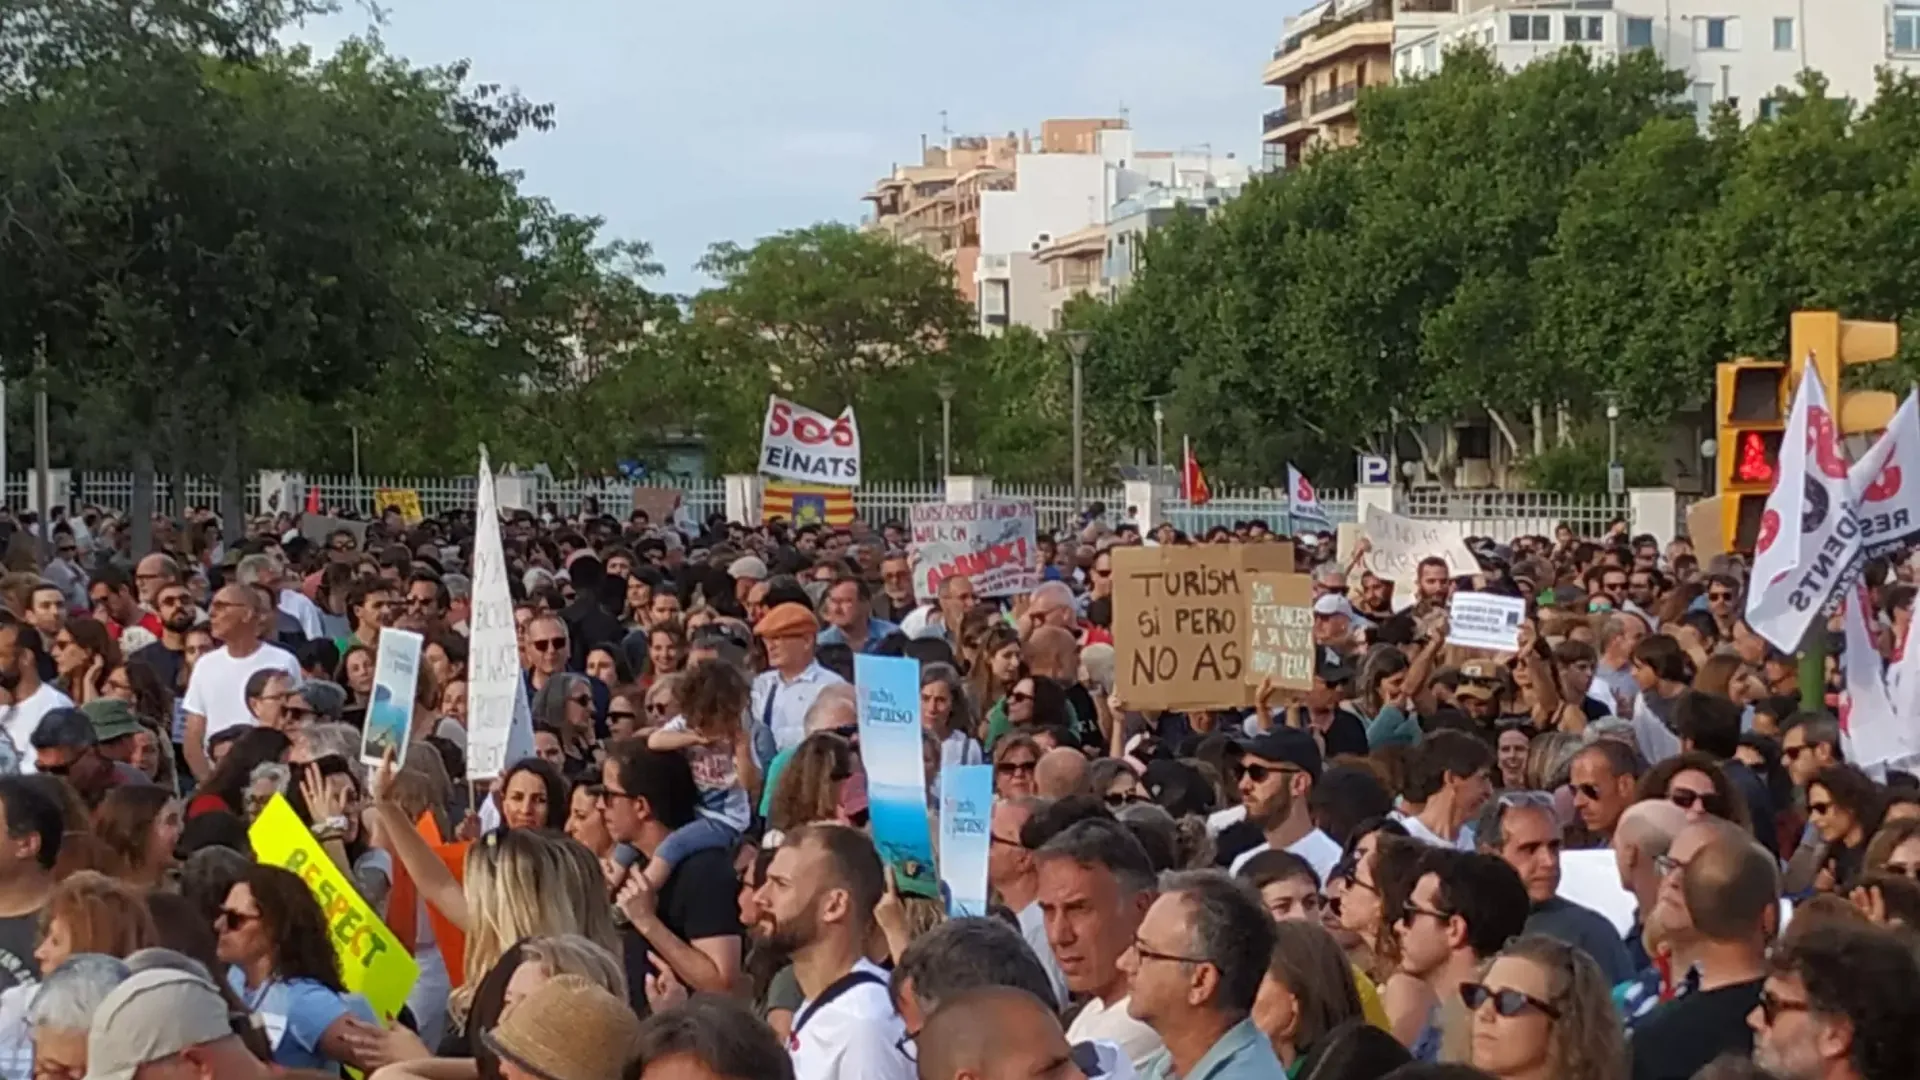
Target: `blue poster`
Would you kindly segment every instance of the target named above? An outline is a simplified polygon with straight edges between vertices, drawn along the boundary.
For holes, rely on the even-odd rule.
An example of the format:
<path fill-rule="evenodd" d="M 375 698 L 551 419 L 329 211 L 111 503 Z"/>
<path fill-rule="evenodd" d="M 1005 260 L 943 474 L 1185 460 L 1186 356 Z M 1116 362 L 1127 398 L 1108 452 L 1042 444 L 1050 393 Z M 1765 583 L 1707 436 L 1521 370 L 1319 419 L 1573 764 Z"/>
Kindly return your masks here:
<path fill-rule="evenodd" d="M 988 915 L 988 864 L 991 840 L 990 820 L 993 797 L 993 765 L 984 764 L 971 766 L 948 766 L 940 772 L 940 828 L 939 871 L 950 917 Z"/>
<path fill-rule="evenodd" d="M 376 660 L 373 692 L 365 717 L 361 757 L 364 763 L 378 765 L 387 749 L 394 752 L 396 764 L 403 762 L 410 739 L 423 639 L 419 633 L 387 628 L 381 631 Z"/>
<path fill-rule="evenodd" d="M 939 890 L 932 845 L 922 741 L 918 661 L 910 658 L 856 655 L 855 666 L 861 756 L 867 781 L 872 837 L 884 861 L 892 868 L 899 891 L 937 899 Z"/>

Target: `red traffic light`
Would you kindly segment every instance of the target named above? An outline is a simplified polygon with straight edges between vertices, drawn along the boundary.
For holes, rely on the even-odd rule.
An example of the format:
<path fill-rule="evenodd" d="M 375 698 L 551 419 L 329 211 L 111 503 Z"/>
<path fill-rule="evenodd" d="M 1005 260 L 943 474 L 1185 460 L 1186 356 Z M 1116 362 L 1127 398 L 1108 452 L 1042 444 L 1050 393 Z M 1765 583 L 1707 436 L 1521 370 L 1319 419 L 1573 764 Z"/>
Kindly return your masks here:
<path fill-rule="evenodd" d="M 1743 431 L 1739 435 L 1735 453 L 1732 478 L 1740 484 L 1772 485 L 1778 476 L 1778 459 L 1782 437 L 1782 432 Z"/>

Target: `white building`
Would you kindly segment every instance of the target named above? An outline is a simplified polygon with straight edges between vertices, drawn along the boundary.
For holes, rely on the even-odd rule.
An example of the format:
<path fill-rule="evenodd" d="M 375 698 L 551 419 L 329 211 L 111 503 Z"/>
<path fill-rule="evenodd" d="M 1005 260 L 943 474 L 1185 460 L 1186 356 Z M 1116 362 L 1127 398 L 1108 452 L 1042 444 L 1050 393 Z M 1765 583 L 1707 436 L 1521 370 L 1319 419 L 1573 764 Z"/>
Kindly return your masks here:
<path fill-rule="evenodd" d="M 1092 133 L 1093 150 L 1085 153 L 1044 152 L 1019 154 L 1014 170 L 1015 189 L 980 193 L 980 255 L 974 278 L 982 330 L 993 332 L 1013 324 L 1044 331 L 1057 327 L 1064 304 L 1076 295 L 1096 292 L 1101 296 L 1107 255 L 1106 226 L 1115 219 L 1114 208 L 1154 189 L 1201 191 L 1238 190 L 1250 176 L 1247 166 L 1232 157 L 1200 152 L 1136 151 L 1133 131 L 1117 127 Z"/>
<path fill-rule="evenodd" d="M 1920 64 L 1920 0 L 1654 0 L 1459 0 L 1457 12 L 1435 23 L 1429 15 L 1418 23 L 1396 19 L 1393 66 L 1397 78 L 1412 78 L 1438 70 L 1449 47 L 1471 43 L 1485 48 L 1504 66 L 1515 71 L 1538 58 L 1575 44 L 1604 59 L 1634 50 L 1653 49 L 1667 68 L 1688 73 L 1690 98 L 1703 120 L 1717 102 L 1735 102 L 1744 123 L 1771 115 L 1778 88 L 1793 86 L 1802 70 L 1819 70 L 1828 80 L 1831 94 L 1866 101 L 1874 95 L 1876 67 Z"/>

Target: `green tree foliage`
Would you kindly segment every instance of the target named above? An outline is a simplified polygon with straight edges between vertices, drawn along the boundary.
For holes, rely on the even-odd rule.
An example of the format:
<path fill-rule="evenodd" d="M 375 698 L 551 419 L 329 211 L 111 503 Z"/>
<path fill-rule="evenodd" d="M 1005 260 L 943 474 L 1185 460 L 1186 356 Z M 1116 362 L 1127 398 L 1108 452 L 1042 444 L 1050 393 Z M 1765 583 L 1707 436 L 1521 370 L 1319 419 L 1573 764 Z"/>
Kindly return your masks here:
<path fill-rule="evenodd" d="M 1478 51 L 1462 50 L 1435 76 L 1362 94 L 1359 145 L 1314 153 L 1302 168 L 1262 178 L 1222 211 L 1164 229 L 1148 241 L 1144 271 L 1118 304 L 1086 314 L 1094 414 L 1127 446 L 1150 446 L 1152 401 L 1166 394 L 1172 430 L 1190 435 L 1207 464 L 1228 482 L 1270 483 L 1290 459 L 1327 479 L 1348 474 L 1355 450 L 1380 450 L 1390 422 L 1442 422 L 1487 415 L 1514 458 L 1535 454 L 1525 430 L 1541 417 L 1548 447 L 1582 445 L 1575 431 L 1601 414 L 1611 394 L 1630 424 L 1652 433 L 1710 400 L 1712 364 L 1742 353 L 1783 356 L 1791 310 L 1834 307 L 1855 318 L 1908 319 L 1920 280 L 1920 82 L 1883 74 L 1878 98 L 1865 108 L 1830 96 L 1817 76 L 1776 92 L 1773 117 L 1744 128 L 1724 113 L 1703 130 L 1679 96 L 1683 81 L 1643 51 L 1607 65 L 1573 49 L 1509 74 Z M 1535 484 L 1589 489 L 1593 481 L 1552 454 L 1532 472 Z M 1441 464 L 1439 446 L 1421 449 L 1431 465 Z"/>

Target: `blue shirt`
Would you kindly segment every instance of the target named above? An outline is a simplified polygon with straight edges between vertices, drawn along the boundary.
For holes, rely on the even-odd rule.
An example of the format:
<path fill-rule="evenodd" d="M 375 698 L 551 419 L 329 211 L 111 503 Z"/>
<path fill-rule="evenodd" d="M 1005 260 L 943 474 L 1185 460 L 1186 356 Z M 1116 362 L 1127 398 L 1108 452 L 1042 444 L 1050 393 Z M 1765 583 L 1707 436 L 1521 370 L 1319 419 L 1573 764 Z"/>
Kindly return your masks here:
<path fill-rule="evenodd" d="M 868 655 L 875 655 L 880 644 L 888 635 L 901 629 L 897 624 L 876 618 L 868 617 L 865 642 L 859 652 Z M 816 645 L 848 645 L 844 632 L 839 627 L 829 626 L 819 631 L 816 640 Z"/>
<path fill-rule="evenodd" d="M 1285 1075 L 1268 1038 L 1247 1018 L 1227 1030 L 1181 1080 L 1271 1080 Z M 1171 1053 L 1163 1048 L 1143 1061 L 1139 1073 L 1140 1080 L 1173 1080 Z"/>
<path fill-rule="evenodd" d="M 338 1072 L 338 1063 L 319 1052 L 318 1043 L 326 1031 L 341 1016 L 350 1014 L 369 1023 L 379 1023 L 370 1006 L 359 995 L 338 993 L 311 979 L 272 980 L 251 991 L 246 987 L 244 975 L 237 966 L 229 969 L 229 983 L 234 993 L 242 999 L 272 1046 L 274 1064 L 290 1069 L 309 1069 Z"/>

